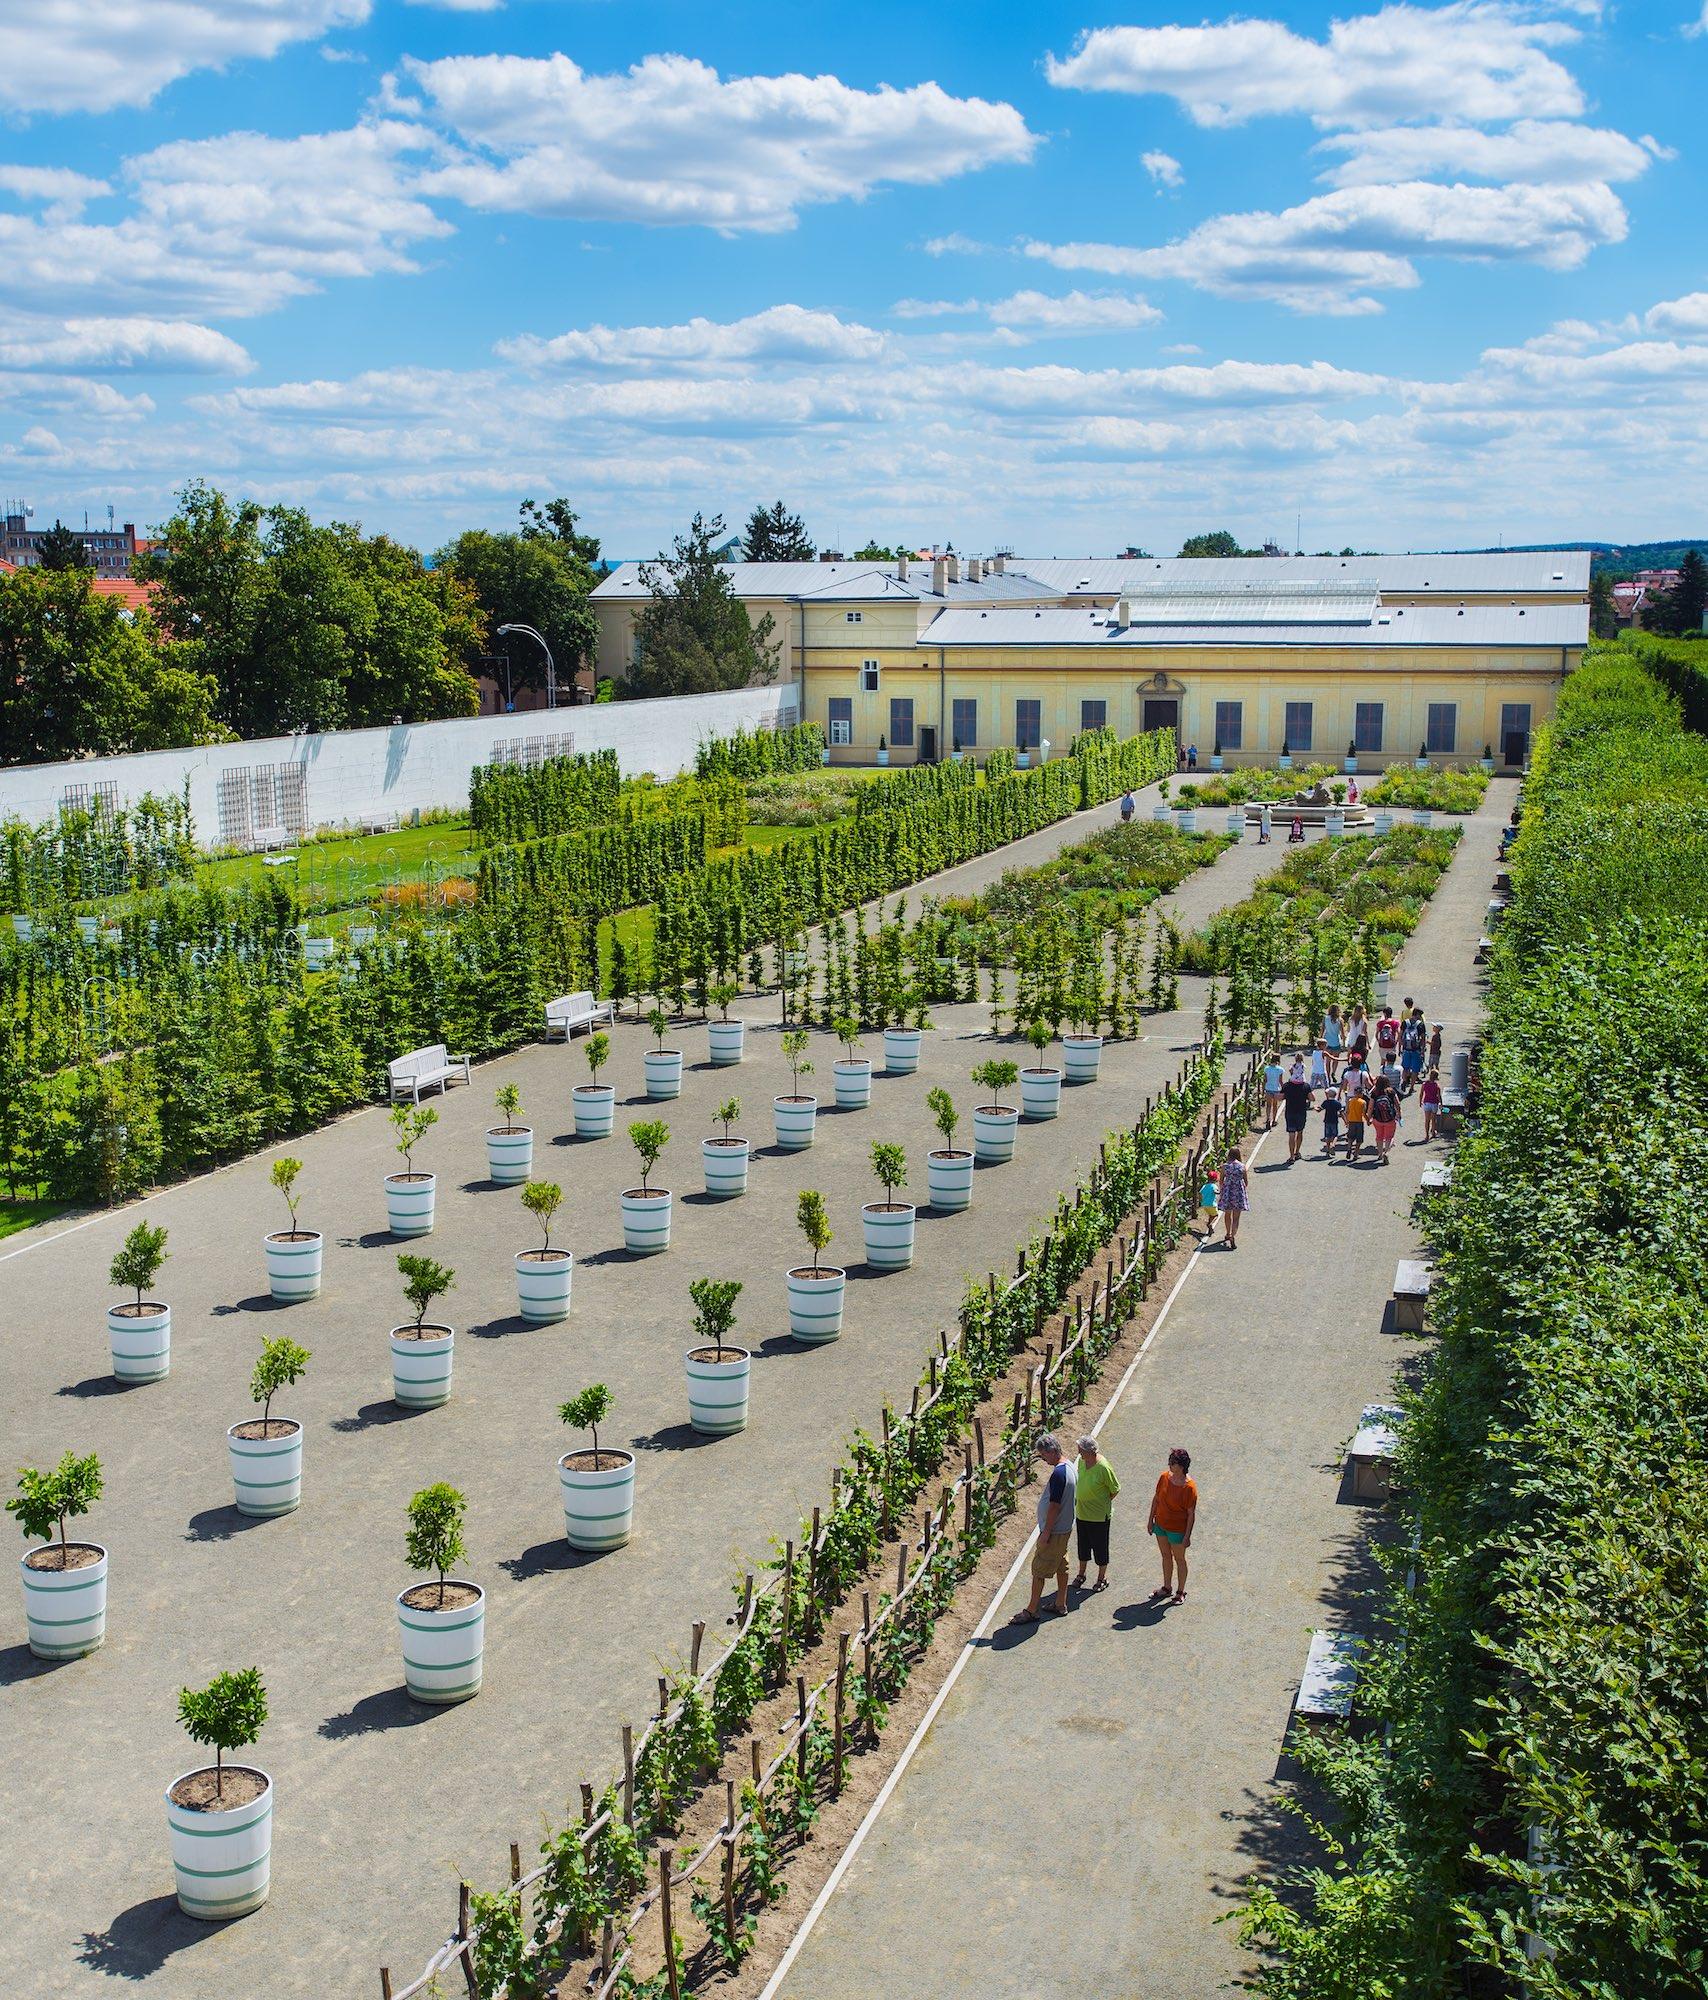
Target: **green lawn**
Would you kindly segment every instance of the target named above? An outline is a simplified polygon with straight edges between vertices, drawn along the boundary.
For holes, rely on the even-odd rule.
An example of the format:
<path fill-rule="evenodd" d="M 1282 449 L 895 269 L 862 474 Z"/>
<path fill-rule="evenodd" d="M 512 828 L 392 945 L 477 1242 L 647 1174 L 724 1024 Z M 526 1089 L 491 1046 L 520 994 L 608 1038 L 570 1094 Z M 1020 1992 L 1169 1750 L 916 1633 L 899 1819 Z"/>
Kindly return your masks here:
<path fill-rule="evenodd" d="M 325 910 L 354 908 L 372 901 L 389 883 L 419 879 L 431 872 L 470 876 L 476 868 L 476 845 L 471 826 L 463 820 L 404 827 L 389 833 L 306 842 L 295 847 L 296 860 L 284 868 L 270 869 L 260 855 L 234 855 L 206 862 L 196 872 L 197 884 L 225 888 L 257 883 L 276 873 L 293 882 L 306 903 Z"/>
<path fill-rule="evenodd" d="M 66 1210 L 68 1204 L 46 1200 L 0 1200 L 0 1240 L 28 1228 L 51 1220 Z"/>

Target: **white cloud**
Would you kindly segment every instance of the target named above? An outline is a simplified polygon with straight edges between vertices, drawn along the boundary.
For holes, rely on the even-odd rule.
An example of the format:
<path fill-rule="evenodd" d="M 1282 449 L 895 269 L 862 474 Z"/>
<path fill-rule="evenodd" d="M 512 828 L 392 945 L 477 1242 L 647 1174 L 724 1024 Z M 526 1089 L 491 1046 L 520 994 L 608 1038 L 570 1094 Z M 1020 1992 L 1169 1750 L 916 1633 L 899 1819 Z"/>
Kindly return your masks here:
<path fill-rule="evenodd" d="M 477 14 L 496 11 L 502 8 L 505 0 L 406 0 L 406 4 L 452 12 Z"/>
<path fill-rule="evenodd" d="M 463 148 L 424 184 L 480 209 L 550 216 L 769 231 L 792 228 L 803 205 L 863 197 L 886 183 L 933 184 L 992 164 L 1028 161 L 1036 143 L 1019 112 L 1009 104 L 951 96 L 934 83 L 862 91 L 826 75 L 723 78 L 706 64 L 678 55 L 652 55 L 621 73 L 591 75 L 562 53 L 541 59 L 494 55 L 404 61 L 403 70 L 433 116 Z M 393 82 L 393 100 L 399 110 L 410 109 Z"/>
<path fill-rule="evenodd" d="M 1628 180 L 1644 174 L 1654 156 L 1652 149 L 1615 131 L 1563 121 L 1524 120 L 1497 134 L 1464 125 L 1397 127 L 1329 137 L 1319 142 L 1315 151 L 1344 151 L 1348 157 L 1319 177 L 1333 186 L 1347 187 L 1442 174 L 1508 182 L 1568 184 Z"/>
<path fill-rule="evenodd" d="M 0 71 L 0 111 L 94 112 L 147 104 L 168 84 L 198 69 L 222 68 L 238 58 L 269 58 L 292 41 L 312 40 L 331 29 L 365 22 L 372 0 L 101 0 L 27 0 L 16 23 L 7 29 Z"/>
<path fill-rule="evenodd" d="M 1644 324 L 1649 330 L 1675 333 L 1708 335 L 1708 292 L 1697 292 L 1655 305 L 1644 315 Z"/>
<path fill-rule="evenodd" d="M 1183 184 L 1184 176 L 1180 162 L 1166 152 L 1159 150 L 1148 150 L 1141 155 L 1141 163 L 1149 176 L 1159 187 L 1173 189 Z"/>
<path fill-rule="evenodd" d="M 1323 125 L 1362 127 L 1432 118 L 1492 122 L 1528 117 L 1576 117 L 1584 103 L 1579 85 L 1548 51 L 1577 41 L 1579 30 L 1527 6 L 1496 0 L 1457 0 L 1439 9 L 1399 4 L 1331 24 L 1326 42 L 1303 37 L 1278 20 L 1236 19 L 1220 25 L 1104 28 L 1083 32 L 1069 58 L 1047 60 L 1048 79 L 1058 87 L 1171 96 L 1201 126 L 1231 125 L 1262 115 L 1303 114 Z"/>
<path fill-rule="evenodd" d="M 1202 348 L 1198 344 L 1187 342 L 1169 344 L 1161 350 L 1166 354 L 1195 356 L 1202 353 Z"/>
<path fill-rule="evenodd" d="M 107 182 L 67 168 L 27 165 L 0 165 L 0 189 L 24 202 L 42 205 L 54 219 L 68 219 L 81 213 L 90 201 L 111 192 Z"/>
<path fill-rule="evenodd" d="M 132 317 L 124 318 L 74 318 L 64 322 L 21 322 L 0 325 L 0 368 L 71 373 L 127 371 L 236 374 L 247 373 L 254 365 L 245 348 L 221 332 L 192 322 Z"/>
<path fill-rule="evenodd" d="M 962 301 L 903 299 L 890 308 L 894 316 L 903 320 L 955 316 L 981 316 L 998 328 L 1016 334 L 1047 336 L 1134 329 L 1159 323 L 1164 315 L 1141 297 L 1124 293 L 1072 291 L 1058 296 L 1031 290 L 1021 290 L 999 300 L 986 301 L 970 298 Z"/>
<path fill-rule="evenodd" d="M 1606 185 L 1485 187 L 1410 182 L 1337 190 L 1278 213 L 1254 212 L 1213 218 L 1167 246 L 1145 248 L 1093 243 L 1023 243 L 1024 252 L 1062 269 L 1174 278 L 1223 296 L 1262 298 L 1298 311 L 1344 314 L 1380 310 L 1373 291 L 1416 287 L 1419 280 L 1413 256 L 1534 262 L 1555 270 L 1575 269 L 1599 245 L 1623 240 L 1627 213 Z"/>
<path fill-rule="evenodd" d="M 982 255 L 988 253 L 992 246 L 971 238 L 960 232 L 951 232 L 945 235 L 927 239 L 922 246 L 927 254 L 934 256 L 952 255 Z"/>
<path fill-rule="evenodd" d="M 598 325 L 546 339 L 526 335 L 498 343 L 497 353 L 530 369 L 722 366 L 753 361 L 780 362 L 862 361 L 876 359 L 885 349 L 885 335 L 865 326 L 842 321 L 833 313 L 783 304 L 733 322 L 715 322 L 701 317 L 672 326 L 613 327 Z"/>

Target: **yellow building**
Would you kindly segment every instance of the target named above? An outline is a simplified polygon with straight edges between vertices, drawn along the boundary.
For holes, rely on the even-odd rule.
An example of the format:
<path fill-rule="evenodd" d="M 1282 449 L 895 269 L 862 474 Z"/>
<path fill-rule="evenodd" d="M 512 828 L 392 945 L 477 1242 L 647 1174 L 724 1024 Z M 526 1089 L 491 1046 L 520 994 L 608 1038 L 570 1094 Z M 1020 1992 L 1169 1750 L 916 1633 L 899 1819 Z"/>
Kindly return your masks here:
<path fill-rule="evenodd" d="M 1490 555 L 1207 559 L 938 558 L 935 562 L 730 564 L 730 580 L 755 622 L 770 614 L 781 681 L 797 683 L 802 717 L 821 724 L 836 762 L 896 764 L 1005 747 L 1062 750 L 1083 729 L 1108 724 L 1122 734 L 1168 725 L 1207 762 L 1218 751 L 1229 764 L 1271 762 L 1285 749 L 1298 761 L 1339 762 L 1350 754 L 1366 769 L 1423 754 L 1438 762 L 1467 762 L 1489 752 L 1504 765 L 1518 765 L 1588 640 L 1588 554 L 1528 552 Z M 598 671 L 622 677 L 634 659 L 634 615 L 647 596 L 637 565 L 623 565 L 593 593 L 601 634 Z"/>

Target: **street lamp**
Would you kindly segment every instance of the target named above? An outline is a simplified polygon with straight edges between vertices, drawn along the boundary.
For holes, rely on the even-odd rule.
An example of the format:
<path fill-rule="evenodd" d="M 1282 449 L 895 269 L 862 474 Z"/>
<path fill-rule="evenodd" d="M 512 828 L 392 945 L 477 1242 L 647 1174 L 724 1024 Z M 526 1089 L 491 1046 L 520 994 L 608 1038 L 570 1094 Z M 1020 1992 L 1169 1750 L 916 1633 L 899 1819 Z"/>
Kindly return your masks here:
<path fill-rule="evenodd" d="M 548 708 L 554 709 L 557 705 L 557 687 L 554 661 L 548 644 L 540 632 L 530 625 L 512 622 L 501 625 L 496 629 L 495 636 L 504 636 L 513 632 L 519 632 L 535 640 L 541 647 L 546 657 L 548 680 Z"/>

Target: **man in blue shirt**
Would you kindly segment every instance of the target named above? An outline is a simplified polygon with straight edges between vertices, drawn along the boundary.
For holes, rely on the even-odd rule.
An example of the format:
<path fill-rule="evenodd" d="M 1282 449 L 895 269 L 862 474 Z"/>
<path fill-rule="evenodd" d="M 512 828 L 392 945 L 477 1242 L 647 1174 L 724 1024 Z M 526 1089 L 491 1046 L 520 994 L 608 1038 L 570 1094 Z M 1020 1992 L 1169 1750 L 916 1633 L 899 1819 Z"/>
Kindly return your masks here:
<path fill-rule="evenodd" d="M 1029 1625 L 1039 1622 L 1041 1597 L 1047 1580 L 1056 1579 L 1055 1603 L 1048 1608 L 1056 1615 L 1064 1615 L 1068 1608 L 1069 1542 L 1075 1518 L 1076 1467 L 1064 1458 L 1056 1436 L 1045 1431 L 1038 1440 L 1035 1451 L 1048 1470 L 1037 1504 L 1037 1545 L 1031 1561 L 1031 1596 L 1027 1607 L 1012 1618 L 1010 1624 Z"/>

